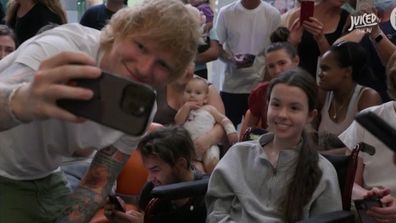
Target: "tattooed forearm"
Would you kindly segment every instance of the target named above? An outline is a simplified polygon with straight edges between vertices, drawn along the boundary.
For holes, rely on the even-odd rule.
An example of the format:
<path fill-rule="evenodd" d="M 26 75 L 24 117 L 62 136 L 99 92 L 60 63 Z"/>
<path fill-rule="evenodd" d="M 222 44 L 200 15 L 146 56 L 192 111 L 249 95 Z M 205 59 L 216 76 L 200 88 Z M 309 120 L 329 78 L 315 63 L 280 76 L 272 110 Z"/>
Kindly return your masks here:
<path fill-rule="evenodd" d="M 122 168 L 130 156 L 123 153 L 112 147 L 108 147 L 97 152 L 87 173 L 76 190 L 71 196 L 71 205 L 66 210 L 63 217 L 57 222 L 88 222 L 96 212 L 99 207 L 104 203 L 106 197 L 109 193 L 116 179 Z"/>

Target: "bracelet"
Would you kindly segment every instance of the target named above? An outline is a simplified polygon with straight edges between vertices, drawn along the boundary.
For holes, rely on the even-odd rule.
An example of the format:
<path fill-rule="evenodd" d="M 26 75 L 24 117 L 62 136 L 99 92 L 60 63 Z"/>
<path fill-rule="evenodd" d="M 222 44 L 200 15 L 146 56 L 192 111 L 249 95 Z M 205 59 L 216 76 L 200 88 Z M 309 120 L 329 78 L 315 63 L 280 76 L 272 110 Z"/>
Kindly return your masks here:
<path fill-rule="evenodd" d="M 8 97 L 7 104 L 8 110 L 8 114 L 12 121 L 18 124 L 21 124 L 26 123 L 18 118 L 15 114 L 11 106 L 11 103 L 14 98 L 16 94 L 19 89 L 27 84 L 26 82 L 20 84 L 12 90 Z"/>
<path fill-rule="evenodd" d="M 369 36 L 371 40 L 375 42 L 375 43 L 379 43 L 382 39 L 383 41 L 383 32 L 381 31 L 378 32 L 374 34 L 376 35 L 372 35 L 372 34 Z M 374 36 L 376 37 L 371 37 Z"/>
<path fill-rule="evenodd" d="M 227 135 L 234 133 L 236 133 L 237 132 L 234 126 L 231 121 L 227 118 L 225 118 L 221 121 L 223 126 L 223 127 Z"/>

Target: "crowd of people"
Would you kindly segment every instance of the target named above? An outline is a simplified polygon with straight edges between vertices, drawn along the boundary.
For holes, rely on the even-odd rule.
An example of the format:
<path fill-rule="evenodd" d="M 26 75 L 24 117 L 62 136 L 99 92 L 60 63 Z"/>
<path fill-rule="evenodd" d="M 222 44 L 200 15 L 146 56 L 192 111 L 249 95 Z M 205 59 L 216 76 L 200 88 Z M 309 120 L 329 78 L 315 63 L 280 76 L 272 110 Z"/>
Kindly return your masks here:
<path fill-rule="evenodd" d="M 373 1 L 374 12 L 382 21 L 370 27 L 372 31 L 348 30 L 355 1 L 323 0 L 315 2 L 312 17 L 300 22 L 300 7 L 296 2 L 280 5 L 275 1 L 253 0 L 236 0 L 220 8 L 215 15 L 211 0 L 146 0 L 130 7 L 125 0 L 107 0 L 88 9 L 79 23 L 69 23 L 60 0 L 8 0 L 0 33 L 0 222 L 103 222 L 145 222 L 145 209 L 149 204 L 153 187 L 209 178 L 206 195 L 163 202 L 156 210 L 155 222 L 295 222 L 342 209 L 343 205 L 336 169 L 322 154 L 349 155 L 356 145 L 362 142 L 375 147 L 375 155 L 360 152 L 352 193 L 352 200 L 378 197 L 383 206 L 368 208 L 367 215 L 375 222 L 396 222 L 396 156 L 392 150 L 354 120 L 355 115 L 367 112 L 375 113 L 396 129 L 396 29 L 391 28 L 391 12 L 396 6 L 395 1 Z M 58 106 L 57 100 L 64 99 L 88 101 L 96 96 L 94 91 L 74 85 L 72 79 L 99 79 L 102 70 L 149 86 L 156 91 L 156 103 L 143 135 L 133 136 L 81 117 Z M 121 206 L 136 205 L 121 211 L 108 195 L 116 193 L 117 178 L 135 148 L 139 153 L 148 177 L 136 204 L 117 196 Z M 217 60 L 225 66 L 221 73 L 225 79 L 218 88 L 208 81 L 207 62 Z M 244 142 L 244 132 L 250 128 L 260 128 L 267 132 L 256 139 Z M 292 7 L 285 12 L 286 5 Z"/>

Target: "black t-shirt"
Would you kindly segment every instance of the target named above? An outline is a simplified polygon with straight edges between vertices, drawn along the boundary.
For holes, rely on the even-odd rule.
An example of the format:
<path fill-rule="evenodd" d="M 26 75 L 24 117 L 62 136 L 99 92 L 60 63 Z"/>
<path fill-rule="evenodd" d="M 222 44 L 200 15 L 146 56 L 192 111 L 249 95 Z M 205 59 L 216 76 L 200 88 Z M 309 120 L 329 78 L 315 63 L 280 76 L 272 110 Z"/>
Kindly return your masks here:
<path fill-rule="evenodd" d="M 300 58 L 300 62 L 299 66 L 303 68 L 311 74 L 316 79 L 318 57 L 320 56 L 319 48 L 312 34 L 305 30 L 304 30 L 300 44 L 298 46 L 298 53 Z M 336 29 L 333 33 L 328 33 L 324 35 L 331 46 L 338 38 L 342 36 L 343 32 L 343 29 L 349 15 L 348 11 L 342 10 L 340 15 L 340 19 Z"/>
<path fill-rule="evenodd" d="M 204 200 L 204 196 L 192 198 L 184 205 L 180 207 L 177 207 L 169 201 L 164 201 L 159 203 L 156 208 L 153 212 L 154 216 L 153 222 L 156 223 L 205 223 L 206 219 L 206 209 Z M 142 191 L 140 199 L 139 204 L 140 209 L 144 210 L 147 205 L 151 199 L 150 194 L 154 186 L 150 181 L 144 187 Z M 209 176 L 198 173 L 194 173 L 194 180 L 199 180 L 203 178 Z"/>
<path fill-rule="evenodd" d="M 108 10 L 104 3 L 100 5 L 97 5 L 90 8 L 85 12 L 80 21 L 80 24 L 89 27 L 99 30 L 101 30 L 107 23 L 114 13 L 115 12 Z"/>
<path fill-rule="evenodd" d="M 39 30 L 44 26 L 53 23 L 58 24 L 62 24 L 61 18 L 49 9 L 44 5 L 40 3 L 36 3 L 33 7 L 27 14 L 22 17 L 13 19 L 8 25 L 15 31 L 18 46 L 28 39 L 36 35 Z"/>

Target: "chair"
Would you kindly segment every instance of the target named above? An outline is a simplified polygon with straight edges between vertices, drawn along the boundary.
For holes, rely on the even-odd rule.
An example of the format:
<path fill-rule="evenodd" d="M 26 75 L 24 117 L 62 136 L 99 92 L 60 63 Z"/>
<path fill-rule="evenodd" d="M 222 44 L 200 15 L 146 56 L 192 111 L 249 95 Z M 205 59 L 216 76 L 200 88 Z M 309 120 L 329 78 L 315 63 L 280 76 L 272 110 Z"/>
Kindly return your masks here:
<path fill-rule="evenodd" d="M 354 182 L 355 176 L 358 160 L 358 155 L 361 148 L 360 144 L 357 144 L 350 155 L 336 155 L 324 154 L 322 155 L 332 163 L 336 170 L 340 188 L 342 199 L 343 210 L 349 211 L 351 207 L 352 190 Z"/>
<path fill-rule="evenodd" d="M 199 180 L 178 183 L 165 185 L 156 187 L 152 190 L 151 194 L 152 198 L 148 204 L 145 209 L 144 223 L 151 223 L 154 216 L 154 212 L 155 208 L 160 202 L 165 201 L 173 200 L 190 197 L 203 196 L 206 194 L 208 185 L 209 177 L 204 177 L 203 179 Z"/>
<path fill-rule="evenodd" d="M 116 191 L 117 195 L 121 196 L 127 203 L 138 203 L 138 197 L 143 187 L 147 181 L 148 175 L 148 171 L 144 167 L 142 162 L 140 153 L 136 150 L 134 150 L 131 155 L 129 159 L 123 168 L 117 179 L 117 186 Z"/>

